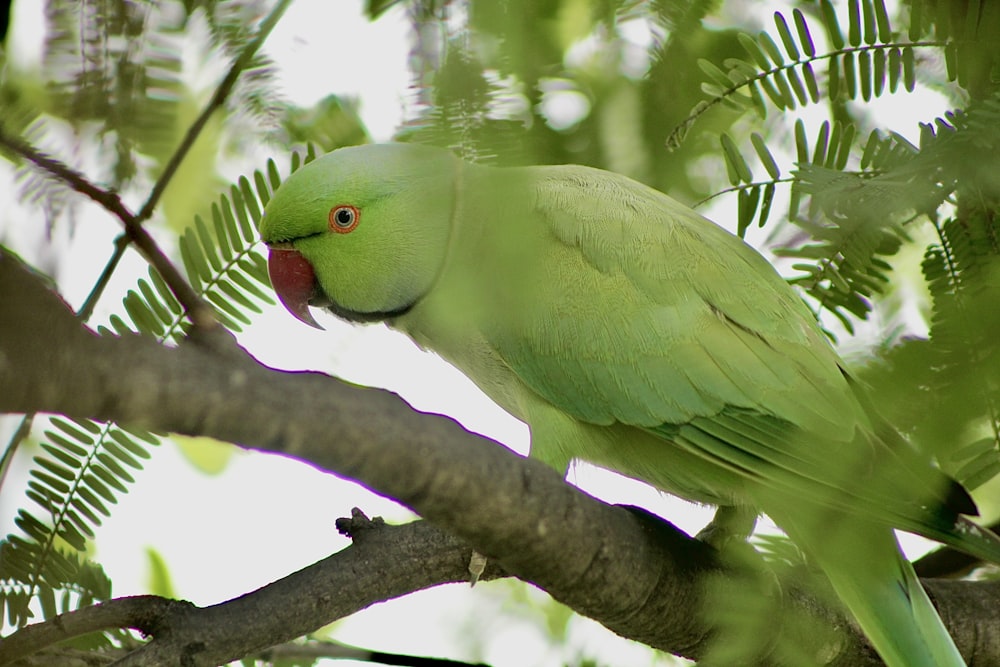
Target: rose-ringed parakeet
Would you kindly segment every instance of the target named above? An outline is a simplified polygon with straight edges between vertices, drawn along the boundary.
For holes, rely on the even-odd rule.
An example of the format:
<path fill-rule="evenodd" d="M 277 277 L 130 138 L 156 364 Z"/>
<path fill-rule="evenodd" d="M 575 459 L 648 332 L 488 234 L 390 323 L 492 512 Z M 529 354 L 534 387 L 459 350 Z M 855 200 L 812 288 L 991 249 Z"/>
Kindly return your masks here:
<path fill-rule="evenodd" d="M 322 307 L 353 322 L 383 321 L 457 366 L 499 405 L 531 427 L 531 454 L 564 471 L 573 458 L 593 462 L 690 500 L 764 511 L 816 562 L 887 664 L 893 667 L 936 667 L 965 665 L 894 538 L 893 527 L 930 537 L 991 561 L 1000 561 L 1000 542 L 960 516 L 977 512 L 968 492 L 937 469 L 876 414 L 799 297 L 754 249 L 682 204 L 624 176 L 578 165 L 501 168 L 467 164 L 444 150 L 420 145 L 388 144 L 339 149 L 294 172 L 268 202 L 259 232 L 270 249 L 269 270 L 274 288 L 289 312 L 315 326 L 309 307 Z"/>

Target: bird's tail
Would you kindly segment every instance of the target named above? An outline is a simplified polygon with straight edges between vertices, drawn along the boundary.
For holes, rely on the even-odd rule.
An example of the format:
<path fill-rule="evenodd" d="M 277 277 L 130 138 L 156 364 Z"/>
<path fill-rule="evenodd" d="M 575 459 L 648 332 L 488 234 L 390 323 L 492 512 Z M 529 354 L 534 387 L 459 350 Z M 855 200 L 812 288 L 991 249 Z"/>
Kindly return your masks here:
<path fill-rule="evenodd" d="M 920 583 L 911 565 L 902 554 L 894 533 L 890 528 L 852 518 L 849 529 L 824 531 L 823 536 L 814 531 L 792 536 L 801 544 L 811 545 L 810 554 L 825 573 L 838 597 L 852 614 L 871 643 L 889 667 L 967 667 L 965 662 Z M 793 522 L 789 527 L 792 533 L 798 532 Z"/>

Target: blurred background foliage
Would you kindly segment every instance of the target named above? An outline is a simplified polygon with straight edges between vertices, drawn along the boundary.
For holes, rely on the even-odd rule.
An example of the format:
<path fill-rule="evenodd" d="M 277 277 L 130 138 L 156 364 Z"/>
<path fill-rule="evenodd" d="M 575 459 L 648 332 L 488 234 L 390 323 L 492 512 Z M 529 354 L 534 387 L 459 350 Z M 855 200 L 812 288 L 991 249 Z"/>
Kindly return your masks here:
<path fill-rule="evenodd" d="M 1000 380 L 1000 4 L 976 0 L 799 0 L 775 13 L 769 3 L 711 0 L 367 0 L 362 7 L 373 22 L 389 11 L 402 11 L 409 22 L 411 88 L 397 139 L 445 145 L 470 160 L 493 164 L 582 163 L 627 174 L 692 205 L 716 195 L 733 204 L 719 222 L 769 251 L 829 331 L 844 346 L 884 415 L 972 489 L 992 520 L 1000 509 Z M 371 140 L 354 99 L 330 96 L 308 109 L 284 102 L 268 59 L 255 51 L 243 65 L 239 82 L 195 136 L 191 124 L 211 101 L 223 71 L 242 56 L 273 3 L 259 0 L 47 0 L 41 62 L 27 70 L 0 51 L 0 131 L 48 151 L 102 186 L 134 199 L 149 191 L 182 143 L 191 149 L 170 181 L 149 224 L 169 239 L 174 257 L 233 329 L 247 324 L 268 290 L 252 232 L 262 204 L 288 170 L 288 152 L 324 151 Z M 59 422 L 44 435 L 18 529 L 0 545 L 0 592 L 10 625 L 110 595 L 110 583 L 87 557 L 88 536 L 128 487 L 155 437 L 95 424 Z M 182 339 L 187 327 L 183 314 L 152 273 L 129 294 L 110 330 L 143 330 L 169 342 Z M 34 207 L 49 227 L 75 224 L 78 197 L 0 142 L 0 153 L 16 165 L 21 200 Z M 870 107 L 879 99 L 911 96 L 923 89 L 945 95 L 954 111 L 925 119 L 916 141 L 903 137 L 915 129 L 877 120 Z M 34 264 L 58 278 L 59 255 L 54 249 Z M 561 634 L 566 620 L 559 611 L 547 612 L 551 633 Z M 0 474 L 24 438 L 22 433 L 6 446 Z M 0 243 L 16 247 L 16 227 L 0 230 Z M 225 455 L 197 462 L 212 471 L 225 466 Z M 157 581 L 169 581 L 167 564 L 156 558 Z M 234 181 L 221 174 L 249 174 Z"/>

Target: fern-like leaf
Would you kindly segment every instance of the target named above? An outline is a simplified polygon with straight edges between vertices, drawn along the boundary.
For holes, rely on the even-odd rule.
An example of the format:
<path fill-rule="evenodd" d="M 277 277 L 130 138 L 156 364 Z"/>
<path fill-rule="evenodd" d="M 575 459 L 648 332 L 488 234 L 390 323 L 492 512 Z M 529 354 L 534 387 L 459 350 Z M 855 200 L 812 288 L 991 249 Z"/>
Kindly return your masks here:
<path fill-rule="evenodd" d="M 987 89 L 1000 68 L 1000 53 L 990 35 L 1000 31 L 1000 11 L 976 11 L 958 18 L 940 10 L 949 3 L 938 3 L 934 20 L 925 26 L 925 0 L 913 0 L 911 29 L 906 39 L 894 32 L 884 0 L 850 0 L 847 4 L 847 29 L 846 34 L 831 0 L 821 0 L 819 17 L 830 48 L 824 51 L 818 50 L 809 21 L 800 9 L 794 8 L 790 22 L 781 12 L 774 12 L 774 33 L 763 31 L 754 36 L 740 33 L 738 40 L 746 53 L 747 58 L 728 58 L 723 69 L 708 60 L 698 63 L 708 79 L 701 87 L 709 99 L 699 103 L 668 137 L 667 148 L 676 148 L 698 117 L 714 105 L 721 104 L 743 111 L 751 110 L 763 117 L 767 112 L 765 100 L 781 111 L 816 103 L 825 97 L 833 102 L 860 99 L 867 102 L 886 93 L 912 92 L 916 86 L 917 49 L 934 50 L 944 56 L 948 79 L 973 90 Z M 932 25 L 936 40 L 919 41 Z M 816 73 L 825 66 L 825 92 Z"/>
<path fill-rule="evenodd" d="M 733 187 L 723 191 L 713 196 L 735 191 L 738 197 L 737 234 L 742 238 L 755 217 L 762 228 L 769 218 L 777 184 L 790 180 L 781 177 L 782 172 L 774 156 L 760 133 L 752 133 L 751 140 L 755 156 L 769 176 L 769 180 L 755 181 L 748 158 L 739 149 L 730 135 L 723 133 L 720 137 L 723 156 L 728 176 Z M 713 197 L 698 202 L 703 203 Z"/>
<path fill-rule="evenodd" d="M 37 600 L 46 619 L 69 609 L 66 605 L 55 605 L 55 591 L 71 592 L 79 603 L 109 598 L 110 583 L 99 568 L 81 555 L 95 530 L 110 513 L 110 509 L 134 480 L 133 472 L 141 470 L 149 448 L 159 443 L 157 436 L 132 429 L 127 432 L 113 425 L 54 417 L 39 444 L 43 452 L 34 458 L 26 493 L 37 509 L 34 513 L 23 507 L 14 520 L 24 537 L 10 534 L 0 546 L 5 556 L 0 560 L 0 599 L 5 600 L 7 617 L 12 624 L 20 625 L 33 615 L 30 603 Z"/>

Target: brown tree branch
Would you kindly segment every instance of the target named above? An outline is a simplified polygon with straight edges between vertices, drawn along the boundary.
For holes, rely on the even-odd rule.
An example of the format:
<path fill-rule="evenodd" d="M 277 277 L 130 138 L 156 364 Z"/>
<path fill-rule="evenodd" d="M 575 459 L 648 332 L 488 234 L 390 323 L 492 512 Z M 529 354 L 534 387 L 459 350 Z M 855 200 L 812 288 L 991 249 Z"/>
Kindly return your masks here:
<path fill-rule="evenodd" d="M 467 431 L 447 417 L 417 413 L 391 392 L 356 387 L 317 373 L 283 373 L 264 367 L 242 352 L 222 355 L 196 338 L 170 349 L 144 337 L 98 337 L 81 325 L 54 294 L 10 256 L 0 254 L 0 411 L 43 410 L 187 434 L 201 434 L 297 458 L 361 482 L 404 503 L 441 528 L 467 542 L 514 576 L 536 583 L 559 600 L 622 635 L 680 655 L 701 658 L 717 629 L 704 614 L 708 582 L 730 581 L 734 594 L 747 585 L 730 569 L 724 569 L 713 550 L 672 527 L 597 501 L 567 484 L 552 470 Z M 994 613 L 972 613 L 1000 600 L 996 585 L 975 582 L 927 582 L 929 590 L 970 665 L 994 663 L 1000 652 L 988 639 L 1000 636 L 1000 619 Z M 836 665 L 878 665 L 861 637 L 838 615 L 792 586 L 782 585 L 785 616 L 819 618 L 823 626 L 838 629 L 837 642 L 796 625 L 770 628 Z M 176 664 L 180 655 L 192 665 L 213 664 L 204 647 L 233 641 L 230 617 L 220 609 L 199 624 L 201 634 L 178 636 L 143 657 L 142 665 Z M 245 616 L 277 624 L 272 606 L 248 595 Z M 741 598 L 736 594 L 710 598 L 715 607 Z M 317 614 L 301 627 L 326 621 Z M 376 590 L 381 599 L 391 592 Z"/>
<path fill-rule="evenodd" d="M 11 663 L 53 643 L 98 630 L 113 628 L 132 628 L 152 637 L 150 642 L 116 662 L 119 667 L 134 665 L 178 664 L 178 655 L 196 659 L 192 664 L 220 664 L 249 655 L 257 654 L 377 603 L 440 584 L 467 581 L 467 567 L 471 547 L 427 522 L 419 521 L 400 526 L 388 526 L 377 519 L 372 522 L 356 510 L 350 519 L 337 520 L 338 529 L 351 535 L 352 546 L 249 594 L 206 608 L 153 596 L 121 598 L 64 614 L 21 630 L 0 642 L 0 665 Z M 495 563 L 483 575 L 487 580 L 504 575 Z"/>
<path fill-rule="evenodd" d="M 100 188 L 80 173 L 59 160 L 44 153 L 17 137 L 9 135 L 0 123 L 0 145 L 8 149 L 48 173 L 67 186 L 91 199 L 120 220 L 124 228 L 125 237 L 136 247 L 146 260 L 160 275 L 178 301 L 185 309 L 196 328 L 211 329 L 219 326 L 211 307 L 200 297 L 158 246 L 155 241 L 116 193 Z"/>

